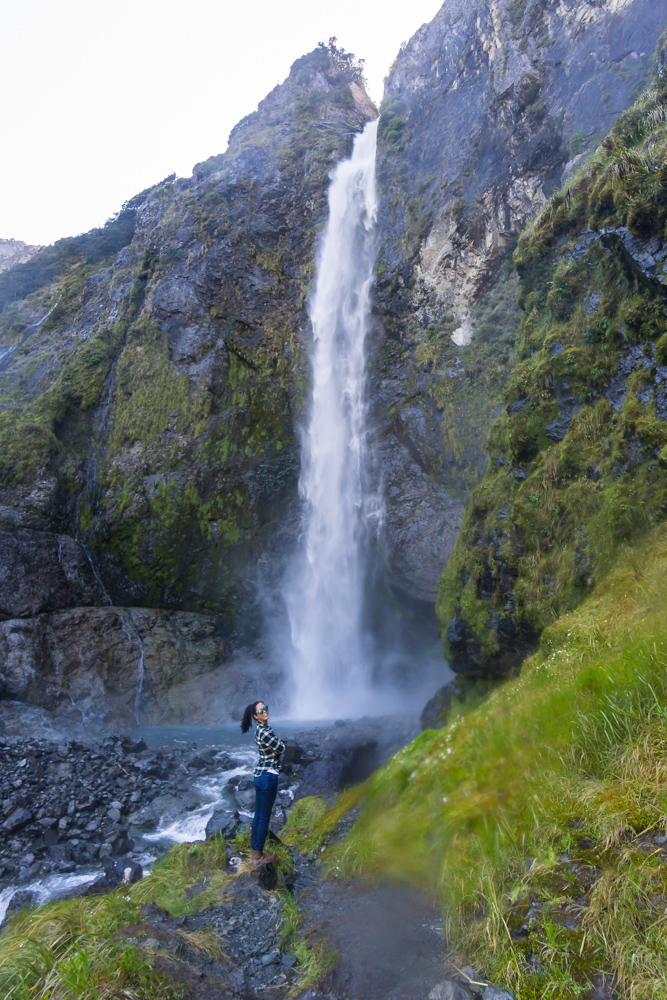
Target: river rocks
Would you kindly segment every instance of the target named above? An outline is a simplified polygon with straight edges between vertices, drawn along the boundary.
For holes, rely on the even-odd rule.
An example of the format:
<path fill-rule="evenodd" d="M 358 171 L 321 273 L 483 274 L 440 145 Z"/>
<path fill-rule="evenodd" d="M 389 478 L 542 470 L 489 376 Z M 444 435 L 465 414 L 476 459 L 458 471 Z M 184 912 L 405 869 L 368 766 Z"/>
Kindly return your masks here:
<path fill-rule="evenodd" d="M 231 836 L 239 824 L 238 813 L 227 809 L 216 810 L 208 821 L 205 830 L 206 838 L 210 839 L 218 834 L 220 834 L 225 837 Z"/>
<path fill-rule="evenodd" d="M 2 825 L 2 829 L 9 833 L 13 833 L 26 825 L 32 818 L 32 814 L 25 808 L 19 807 L 12 811 Z"/>
<path fill-rule="evenodd" d="M 55 873 L 65 873 L 112 865 L 117 883 L 125 878 L 125 868 L 131 868 L 131 879 L 137 878 L 136 837 L 199 809 L 203 798 L 192 791 L 193 773 L 201 780 L 218 773 L 215 748 L 149 750 L 143 741 L 131 738 L 111 737 L 93 744 L 72 741 L 57 743 L 26 739 L 0 743 L 0 885 L 23 883 Z M 207 763 L 203 769 L 189 767 L 203 755 Z M 111 886 L 109 871 L 95 891 Z"/>

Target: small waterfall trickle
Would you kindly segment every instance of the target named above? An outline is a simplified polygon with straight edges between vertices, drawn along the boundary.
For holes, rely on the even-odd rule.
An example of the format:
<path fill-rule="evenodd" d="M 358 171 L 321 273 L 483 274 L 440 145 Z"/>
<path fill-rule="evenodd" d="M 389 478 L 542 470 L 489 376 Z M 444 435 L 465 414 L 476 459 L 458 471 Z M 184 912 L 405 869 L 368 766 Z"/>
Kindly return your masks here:
<path fill-rule="evenodd" d="M 378 515 L 380 504 L 366 483 L 366 375 L 365 342 L 370 320 L 370 299 L 376 250 L 374 229 L 376 213 L 375 163 L 377 122 L 372 122 L 356 137 L 351 158 L 335 167 L 329 190 L 329 217 L 318 262 L 316 286 L 310 309 L 314 339 L 312 355 L 312 394 L 307 427 L 303 433 L 300 491 L 304 504 L 301 546 L 291 570 L 286 592 L 292 644 L 291 671 L 294 691 L 292 709 L 294 716 L 329 717 L 359 708 L 370 687 L 371 658 L 363 625 L 368 519 Z"/>
<path fill-rule="evenodd" d="M 121 627 L 130 642 L 134 642 L 138 651 L 139 657 L 136 674 L 136 683 L 133 710 L 135 721 L 139 724 L 140 703 L 143 687 L 145 668 L 144 670 L 145 658 L 145 654 L 144 643 L 135 620 L 130 609 L 122 608 L 116 608 L 121 621 Z"/>

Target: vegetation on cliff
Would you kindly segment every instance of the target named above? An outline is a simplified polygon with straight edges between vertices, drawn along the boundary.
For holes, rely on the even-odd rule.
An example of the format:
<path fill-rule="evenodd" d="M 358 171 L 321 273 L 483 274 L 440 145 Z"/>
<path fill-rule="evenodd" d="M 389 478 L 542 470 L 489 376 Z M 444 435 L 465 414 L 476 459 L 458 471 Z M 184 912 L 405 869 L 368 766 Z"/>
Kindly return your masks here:
<path fill-rule="evenodd" d="M 256 562 L 296 492 L 297 454 L 295 422 L 304 402 L 308 324 L 305 303 L 311 281 L 318 234 L 325 220 L 329 170 L 350 151 L 353 136 L 375 112 L 364 91 L 361 65 L 332 42 L 297 60 L 288 78 L 232 131 L 228 151 L 196 166 L 191 179 L 170 178 L 132 199 L 106 228 L 43 249 L 26 264 L 2 275 L 0 294 L 0 489 L 17 497 L 40 491 L 52 498 L 39 526 L 81 538 L 92 552 L 113 601 L 222 613 L 232 625 L 236 615 L 252 618 Z"/>
<path fill-rule="evenodd" d="M 489 438 L 490 464 L 465 513 L 461 534 L 441 581 L 437 611 L 454 669 L 472 673 L 503 673 L 515 666 L 547 625 L 578 604 L 613 564 L 619 546 L 653 529 L 667 511 L 667 366 L 667 322 L 662 249 L 667 209 L 663 188 L 667 158 L 667 82 L 663 77 L 619 120 L 598 151 L 564 191 L 555 196 L 519 241 L 514 260 L 522 280 L 520 298 L 523 314 L 517 345 L 517 360 L 505 390 L 506 408 L 493 424 Z"/>

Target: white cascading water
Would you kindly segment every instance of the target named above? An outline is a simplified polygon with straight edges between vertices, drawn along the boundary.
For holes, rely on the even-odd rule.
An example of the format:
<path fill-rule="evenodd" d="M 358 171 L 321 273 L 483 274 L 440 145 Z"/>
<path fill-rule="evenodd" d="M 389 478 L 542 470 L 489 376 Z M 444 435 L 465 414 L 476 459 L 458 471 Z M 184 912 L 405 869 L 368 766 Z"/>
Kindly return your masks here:
<path fill-rule="evenodd" d="M 329 217 L 318 262 L 316 286 L 310 309 L 314 338 L 312 356 L 312 396 L 308 425 L 303 435 L 300 491 L 304 504 L 301 544 L 286 595 L 292 642 L 293 717 L 348 716 L 361 708 L 369 690 L 371 663 L 363 626 L 365 564 L 364 549 L 369 517 L 378 515 L 378 500 L 364 488 L 366 451 L 365 342 L 370 316 L 370 298 L 375 258 L 375 227 L 376 207 L 375 162 L 377 122 L 372 122 L 356 137 L 351 158 L 335 167 L 329 190 Z"/>

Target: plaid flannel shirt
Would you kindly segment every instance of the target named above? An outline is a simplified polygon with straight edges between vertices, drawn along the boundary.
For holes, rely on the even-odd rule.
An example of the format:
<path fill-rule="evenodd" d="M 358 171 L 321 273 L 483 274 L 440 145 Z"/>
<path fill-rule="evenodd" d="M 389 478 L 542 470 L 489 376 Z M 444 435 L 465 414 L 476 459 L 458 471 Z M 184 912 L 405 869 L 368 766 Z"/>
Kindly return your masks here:
<path fill-rule="evenodd" d="M 271 727 L 267 724 L 261 722 L 256 724 L 255 737 L 259 752 L 259 760 L 254 772 L 254 776 L 259 776 L 271 770 L 281 772 L 281 756 L 286 748 L 284 742 L 275 735 Z"/>

